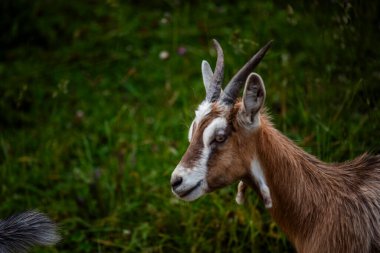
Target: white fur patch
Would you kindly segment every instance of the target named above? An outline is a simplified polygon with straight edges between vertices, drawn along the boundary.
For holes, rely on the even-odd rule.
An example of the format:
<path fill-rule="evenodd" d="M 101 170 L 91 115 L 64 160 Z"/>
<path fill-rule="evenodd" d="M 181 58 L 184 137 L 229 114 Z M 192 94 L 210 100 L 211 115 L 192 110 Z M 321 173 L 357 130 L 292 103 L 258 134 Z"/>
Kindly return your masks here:
<path fill-rule="evenodd" d="M 238 185 L 238 192 L 235 199 L 237 203 L 237 204 L 241 205 L 244 204 L 245 200 L 245 194 L 247 187 L 247 185 L 242 181 L 240 181 Z"/>
<path fill-rule="evenodd" d="M 182 183 L 179 187 L 172 191 L 175 195 L 186 201 L 192 201 L 196 199 L 205 194 L 208 187 L 206 180 L 206 175 L 207 171 L 201 166 L 197 166 L 193 168 L 186 168 L 179 164 L 173 172 L 171 177 L 182 177 L 183 179 Z M 193 187 L 197 187 L 195 189 L 185 196 L 181 197 L 181 193 L 185 192 L 193 188 Z"/>
<path fill-rule="evenodd" d="M 205 116 L 211 112 L 212 107 L 212 103 L 205 101 L 203 101 L 199 106 L 197 110 L 195 112 L 196 117 L 195 118 L 195 122 L 198 124 Z"/>
<path fill-rule="evenodd" d="M 215 132 L 219 130 L 224 130 L 227 126 L 227 122 L 226 118 L 220 117 L 219 118 L 215 118 L 205 129 L 203 133 L 203 141 L 205 148 L 207 148 L 214 137 L 215 136 Z"/>
<path fill-rule="evenodd" d="M 251 164 L 251 169 L 252 175 L 257 184 L 261 194 L 264 201 L 264 204 L 266 208 L 271 208 L 272 206 L 272 199 L 271 199 L 269 187 L 267 186 L 266 179 L 265 179 L 263 171 L 259 162 L 257 159 L 254 159 Z"/>
<path fill-rule="evenodd" d="M 194 123 L 197 124 L 208 114 L 211 112 L 212 105 L 210 102 L 204 101 L 198 106 L 198 107 L 196 111 L 195 112 L 195 118 L 192 123 L 189 129 L 188 136 L 189 142 L 190 142 L 192 137 L 193 131 L 193 127 Z"/>

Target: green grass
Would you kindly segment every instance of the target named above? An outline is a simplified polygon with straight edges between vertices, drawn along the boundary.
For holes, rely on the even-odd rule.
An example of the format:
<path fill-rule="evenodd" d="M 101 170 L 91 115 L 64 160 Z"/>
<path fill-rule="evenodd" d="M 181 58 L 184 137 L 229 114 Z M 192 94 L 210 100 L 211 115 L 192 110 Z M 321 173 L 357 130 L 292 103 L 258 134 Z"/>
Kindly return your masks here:
<path fill-rule="evenodd" d="M 291 245 L 272 220 L 255 194 L 250 191 L 248 203 L 243 207 L 234 203 L 235 185 L 208 195 L 192 203 L 183 203 L 172 196 L 169 184 L 170 175 L 187 147 L 187 133 L 194 111 L 205 95 L 200 72 L 200 63 L 204 58 L 214 65 L 215 55 L 210 42 L 215 37 L 224 48 L 227 80 L 261 46 L 270 39 L 275 39 L 273 47 L 257 70 L 264 79 L 267 89 L 267 105 L 278 128 L 308 151 L 326 161 L 343 161 L 365 152 L 380 153 L 380 107 L 379 3 L 345 3 L 315 1 L 311 4 L 292 3 L 284 4 L 279 1 L 242 1 L 238 4 L 176 1 L 153 1 L 148 4 L 130 3 L 126 1 L 32 1 L 2 1 L 0 68 L 0 218 L 23 210 L 36 208 L 47 213 L 60 224 L 63 241 L 53 249 L 38 248 L 33 252 L 293 252 Z M 164 50 L 170 53 L 168 60 L 160 60 L 159 53 Z M 186 47 L 184 56 L 177 53 L 178 47 Z"/>

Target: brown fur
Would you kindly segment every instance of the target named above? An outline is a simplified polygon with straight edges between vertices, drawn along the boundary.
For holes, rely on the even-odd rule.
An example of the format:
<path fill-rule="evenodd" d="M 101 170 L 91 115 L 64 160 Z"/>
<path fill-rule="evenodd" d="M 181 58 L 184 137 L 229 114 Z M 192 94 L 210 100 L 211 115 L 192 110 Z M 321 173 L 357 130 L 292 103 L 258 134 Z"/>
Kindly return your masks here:
<path fill-rule="evenodd" d="M 273 202 L 273 207 L 270 211 L 273 217 L 294 244 L 298 252 L 380 252 L 380 156 L 372 156 L 365 154 L 349 162 L 338 164 L 326 164 L 305 152 L 271 126 L 271 125 L 263 115 L 261 128 L 252 136 L 257 150 L 257 156 L 261 163 L 270 189 Z"/>
<path fill-rule="evenodd" d="M 273 206 L 269 211 L 299 252 L 380 252 L 380 155 L 374 156 L 365 154 L 349 162 L 334 164 L 328 164 L 321 161 L 301 149 L 274 128 L 263 109 L 261 117 L 261 126 L 252 132 L 241 127 L 238 120 L 241 103 L 237 103 L 230 112 L 224 112 L 228 117 L 230 132 L 226 142 L 214 148 L 208 162 L 207 182 L 211 191 L 241 180 L 252 187 L 260 194 L 250 171 L 250 164 L 253 159 L 258 159 L 261 165 L 270 190 Z M 193 135 L 193 139 L 182 161 L 187 162 L 193 159 L 199 144 L 204 129 L 211 120 L 221 115 L 221 111 L 214 108 L 211 113 L 200 122 Z"/>

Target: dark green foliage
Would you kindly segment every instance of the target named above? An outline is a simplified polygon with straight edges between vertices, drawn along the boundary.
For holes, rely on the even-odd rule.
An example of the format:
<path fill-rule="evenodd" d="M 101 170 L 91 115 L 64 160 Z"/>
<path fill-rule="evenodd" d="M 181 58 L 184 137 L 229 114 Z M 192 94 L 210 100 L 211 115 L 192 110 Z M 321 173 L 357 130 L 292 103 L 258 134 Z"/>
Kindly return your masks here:
<path fill-rule="evenodd" d="M 234 204 L 235 185 L 188 204 L 172 197 L 169 184 L 170 175 L 187 146 L 187 132 L 194 110 L 204 97 L 200 71 L 201 59 L 207 59 L 214 67 L 215 53 L 211 48 L 211 38 L 217 38 L 225 50 L 227 80 L 261 46 L 272 38 L 276 42 L 257 70 L 266 82 L 267 103 L 277 127 L 311 153 L 326 161 L 344 161 L 365 152 L 379 153 L 380 127 L 379 95 L 380 91 L 380 9 L 377 1 L 302 1 L 291 3 L 280 1 L 242 1 L 238 3 L 202 1 L 154 1 L 150 2 L 107 0 L 68 1 L 58 0 L 6 0 L 0 2 L 0 181 L 0 218 L 24 210 L 37 208 L 47 213 L 60 224 L 63 240 L 55 249 L 37 249 L 33 252 L 293 252 L 291 247 L 253 192 L 249 192 L 249 201 L 245 207 Z M 158 57 L 163 50 L 171 54 L 165 61 Z"/>

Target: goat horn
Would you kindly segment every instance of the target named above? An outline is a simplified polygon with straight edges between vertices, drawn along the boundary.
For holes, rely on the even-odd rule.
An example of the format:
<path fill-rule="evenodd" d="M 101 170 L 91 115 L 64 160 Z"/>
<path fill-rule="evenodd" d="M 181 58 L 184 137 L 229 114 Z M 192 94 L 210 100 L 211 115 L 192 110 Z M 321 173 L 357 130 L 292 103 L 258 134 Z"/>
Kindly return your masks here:
<path fill-rule="evenodd" d="M 235 75 L 229 82 L 224 90 L 224 93 L 221 99 L 221 101 L 225 104 L 230 105 L 234 103 L 238 96 L 240 91 L 244 84 L 248 76 L 253 70 L 260 62 L 265 55 L 267 51 L 271 46 L 273 40 L 271 40 L 254 55 Z"/>
<path fill-rule="evenodd" d="M 212 102 L 214 102 L 219 99 L 221 93 L 221 89 L 224 75 L 224 58 L 223 51 L 220 45 L 217 40 L 213 39 L 214 46 L 217 52 L 217 60 L 215 70 L 211 80 L 211 83 L 206 92 L 206 100 Z"/>

